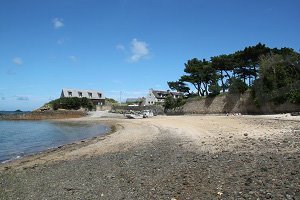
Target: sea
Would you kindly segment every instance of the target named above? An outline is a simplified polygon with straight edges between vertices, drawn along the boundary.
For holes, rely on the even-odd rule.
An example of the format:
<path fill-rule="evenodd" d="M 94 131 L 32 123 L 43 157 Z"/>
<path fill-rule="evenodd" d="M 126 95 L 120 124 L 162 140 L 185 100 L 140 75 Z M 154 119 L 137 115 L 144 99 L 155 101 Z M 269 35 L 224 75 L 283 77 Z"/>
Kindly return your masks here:
<path fill-rule="evenodd" d="M 79 122 L 81 123 L 67 122 L 45 121 L 32 121 L 26 120 L 12 121 L 0 120 L 0 163 L 5 163 L 17 159 L 21 158 L 24 156 L 33 154 L 63 145 L 106 134 L 111 130 L 109 126 L 99 124 L 91 123 L 87 123 Z"/>
<path fill-rule="evenodd" d="M 22 112 L 22 114 L 31 112 L 29 111 L 0 111 L 0 115 L 3 114 L 21 114 Z"/>

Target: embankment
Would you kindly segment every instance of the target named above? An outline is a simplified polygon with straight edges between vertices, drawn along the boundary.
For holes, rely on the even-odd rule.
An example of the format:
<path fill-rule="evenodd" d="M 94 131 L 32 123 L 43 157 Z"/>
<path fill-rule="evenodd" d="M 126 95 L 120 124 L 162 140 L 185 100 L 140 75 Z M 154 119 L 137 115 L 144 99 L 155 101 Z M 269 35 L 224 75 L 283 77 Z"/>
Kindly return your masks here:
<path fill-rule="evenodd" d="M 4 115 L 0 115 L 0 120 L 36 120 L 55 119 L 60 119 L 73 118 L 77 118 L 82 117 L 87 115 L 87 113 L 83 111 L 75 111 L 63 110 L 60 110 L 56 111 L 35 111 L 27 113 L 9 114 Z"/>
<path fill-rule="evenodd" d="M 198 98 L 188 99 L 187 103 L 179 109 L 171 110 L 167 111 L 167 114 L 218 114 L 231 113 L 254 114 L 274 114 L 281 113 L 300 112 L 300 105 L 298 104 L 285 103 L 280 105 L 276 105 L 271 103 L 265 103 L 261 106 L 257 106 L 252 99 L 249 92 L 241 95 L 237 94 L 230 94 L 220 95 L 216 97 Z"/>

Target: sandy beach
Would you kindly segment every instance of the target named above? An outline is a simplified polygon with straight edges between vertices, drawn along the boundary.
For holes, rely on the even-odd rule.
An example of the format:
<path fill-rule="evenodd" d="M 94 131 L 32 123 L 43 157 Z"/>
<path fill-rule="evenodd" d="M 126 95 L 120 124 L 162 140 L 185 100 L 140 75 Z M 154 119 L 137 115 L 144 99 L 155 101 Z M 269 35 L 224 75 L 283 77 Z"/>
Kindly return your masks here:
<path fill-rule="evenodd" d="M 94 115 L 88 117 L 73 119 L 71 121 L 92 121 L 108 124 L 114 127 L 112 133 L 102 137 L 97 137 L 51 150 L 8 163 L 0 165 L 0 199 L 174 199 L 300 199 L 300 117 L 287 115 L 243 116 L 192 115 L 188 116 L 157 116 L 145 119 L 126 119 L 121 116 L 109 115 Z"/>

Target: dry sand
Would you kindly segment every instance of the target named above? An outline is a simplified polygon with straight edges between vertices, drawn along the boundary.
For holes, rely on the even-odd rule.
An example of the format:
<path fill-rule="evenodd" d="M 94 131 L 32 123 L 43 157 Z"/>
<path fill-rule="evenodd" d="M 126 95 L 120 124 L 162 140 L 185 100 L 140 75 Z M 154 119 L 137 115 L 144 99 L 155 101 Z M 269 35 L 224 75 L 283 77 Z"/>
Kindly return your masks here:
<path fill-rule="evenodd" d="M 287 115 L 251 116 L 157 116 L 152 118 L 131 120 L 116 116 L 96 113 L 92 116 L 73 120 L 96 121 L 113 125 L 117 128 L 114 133 L 101 137 L 95 138 L 25 158 L 9 163 L 0 165 L 0 199 L 145 199 L 273 199 L 300 199 L 300 118 Z"/>

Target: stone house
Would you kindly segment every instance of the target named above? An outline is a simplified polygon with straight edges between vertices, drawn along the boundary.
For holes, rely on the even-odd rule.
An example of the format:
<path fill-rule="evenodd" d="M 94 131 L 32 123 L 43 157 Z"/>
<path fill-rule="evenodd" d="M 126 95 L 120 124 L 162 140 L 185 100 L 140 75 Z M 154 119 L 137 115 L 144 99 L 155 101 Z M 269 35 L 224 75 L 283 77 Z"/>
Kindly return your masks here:
<path fill-rule="evenodd" d="M 163 104 L 168 96 L 170 96 L 176 99 L 180 97 L 184 96 L 183 93 L 170 91 L 169 90 L 165 91 L 157 90 L 150 89 L 148 94 L 147 95 L 145 99 L 145 105 Z"/>
<path fill-rule="evenodd" d="M 104 105 L 105 103 L 105 99 L 103 93 L 99 91 L 91 90 L 86 90 L 68 89 L 62 89 L 61 96 L 61 98 L 66 97 L 76 97 L 81 98 L 85 97 L 89 99 L 93 102 L 94 105 Z"/>

